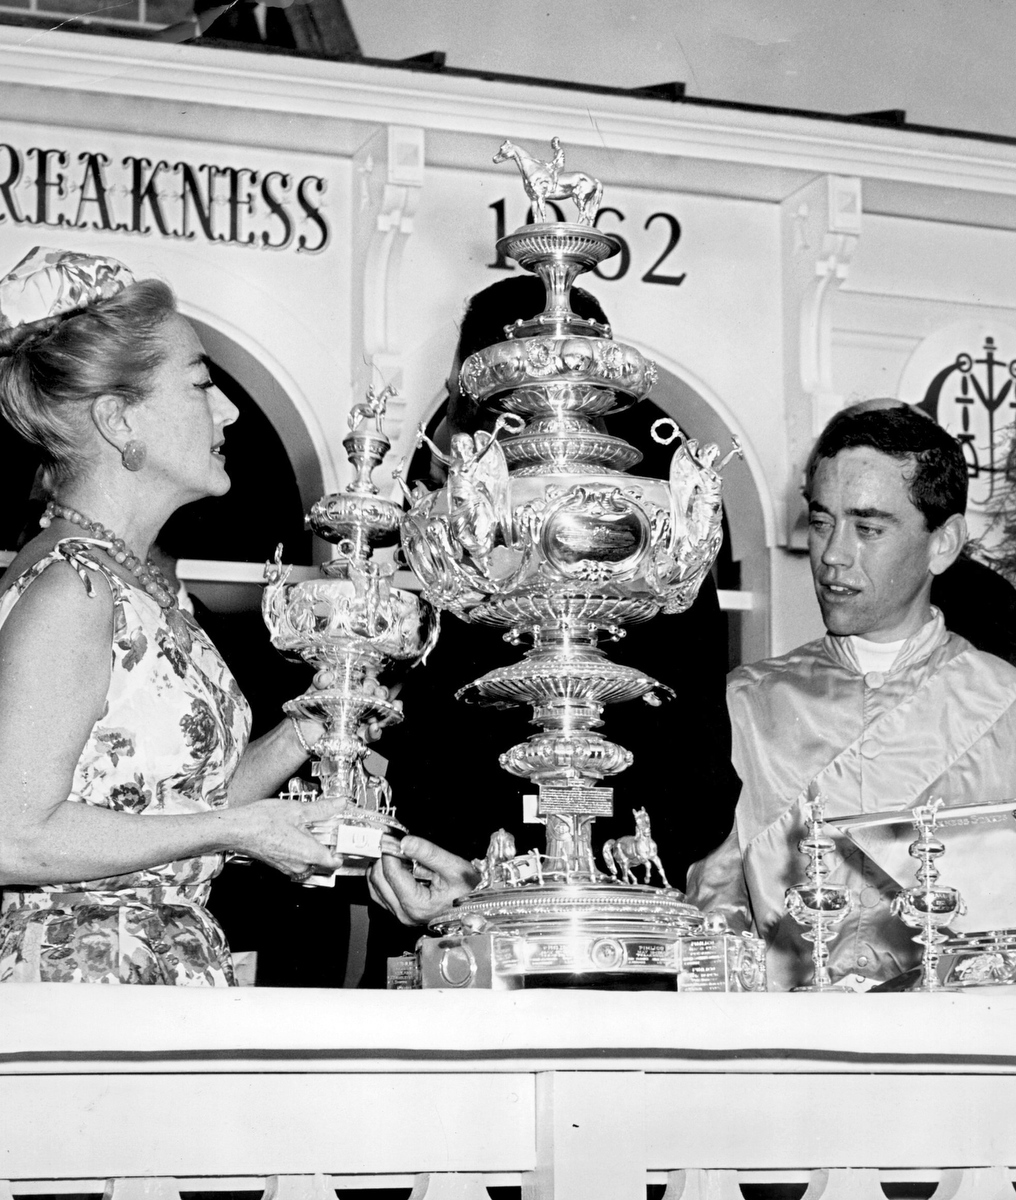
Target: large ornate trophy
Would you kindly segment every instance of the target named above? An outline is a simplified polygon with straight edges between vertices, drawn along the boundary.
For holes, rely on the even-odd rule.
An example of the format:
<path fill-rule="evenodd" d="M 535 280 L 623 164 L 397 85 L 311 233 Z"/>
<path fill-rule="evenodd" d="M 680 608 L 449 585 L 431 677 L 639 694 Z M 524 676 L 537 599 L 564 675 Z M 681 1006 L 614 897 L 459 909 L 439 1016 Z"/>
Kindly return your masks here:
<path fill-rule="evenodd" d="M 321 497 L 308 514 L 308 525 L 318 536 L 336 545 L 336 556 L 321 568 L 323 578 L 289 583 L 290 568 L 282 567 L 280 557 L 266 567 L 263 613 L 274 646 L 289 656 L 298 657 L 331 674 L 331 686 L 306 692 L 283 706 L 290 716 L 323 722 L 326 732 L 313 747 L 313 770 L 321 789 L 292 780 L 287 795 L 297 799 L 336 798 L 346 801 L 341 815 L 312 831 L 344 861 L 339 874 L 363 874 L 379 856 L 382 835 L 405 830 L 395 818 L 388 784 L 365 767 L 369 748 L 362 731 L 366 723 L 391 724 L 401 720 L 401 704 L 389 699 L 377 676 L 391 660 L 415 661 L 425 656 L 437 637 L 437 618 L 432 607 L 413 593 L 391 586 L 395 563 L 374 559 L 374 550 L 397 542 L 402 506 L 380 496 L 371 476 L 391 446 L 383 427 L 389 388 L 353 408 L 349 418 L 350 432 L 343 443 L 356 475 L 344 492 Z M 308 883 L 334 883 L 334 876 L 314 875 Z"/>
<path fill-rule="evenodd" d="M 657 441 L 678 441 L 667 482 L 626 473 L 642 456 L 624 440 L 604 432 L 601 418 L 643 399 L 656 380 L 656 368 L 636 348 L 613 341 L 608 327 L 577 317 L 569 307 L 570 289 L 577 276 L 619 252 L 618 242 L 593 226 L 601 185 L 583 173 L 564 174 L 561 146 L 555 138 L 553 162 L 541 163 L 506 141 L 494 161 L 515 160 L 540 218 L 547 199 L 574 198 L 579 221 L 527 224 L 498 242 L 498 249 L 543 279 L 548 297 L 543 313 L 506 329 L 506 340 L 468 358 L 461 369 L 460 386 L 491 415 L 493 431 L 453 435 L 445 488 L 412 496 L 402 533 L 403 550 L 430 602 L 469 621 L 502 627 L 509 642 L 531 646 L 518 662 L 489 672 L 459 692 L 459 698 L 496 706 L 530 704 L 537 733 L 501 754 L 500 764 L 538 793 L 537 817 L 546 825 L 546 849 L 517 854 L 513 838 L 503 830 L 493 835 L 478 887 L 433 926 L 439 936 L 424 939 L 419 952 L 423 986 L 509 987 L 553 983 L 753 990 L 764 988 L 764 959 L 757 939 L 728 934 L 667 885 L 644 807 L 634 812 L 635 832 L 605 849 L 606 872 L 597 865 L 592 838 L 594 820 L 613 812 L 613 790 L 601 781 L 626 769 L 633 756 L 599 732 L 605 704 L 640 698 L 658 704 L 670 691 L 643 671 L 611 663 L 598 642 L 620 636 L 622 625 L 690 607 L 721 543 L 720 451 L 683 438 L 669 418 L 655 423 Z M 664 887 L 649 886 L 654 867 Z M 634 867 L 644 868 L 644 882 L 635 882 Z"/>

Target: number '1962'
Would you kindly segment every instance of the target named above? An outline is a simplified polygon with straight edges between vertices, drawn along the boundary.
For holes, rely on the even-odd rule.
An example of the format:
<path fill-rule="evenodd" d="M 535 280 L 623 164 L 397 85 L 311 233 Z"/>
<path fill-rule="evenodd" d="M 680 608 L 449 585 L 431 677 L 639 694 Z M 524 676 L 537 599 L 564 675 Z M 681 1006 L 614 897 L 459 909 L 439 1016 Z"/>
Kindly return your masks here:
<path fill-rule="evenodd" d="M 681 223 L 672 213 L 660 211 L 652 214 L 645 221 L 643 230 L 648 231 L 654 226 L 664 234 L 665 243 L 660 253 L 641 277 L 641 282 L 673 286 L 680 286 L 686 278 L 686 272 L 675 274 L 660 270 L 676 249 L 682 234 Z M 632 264 L 632 252 L 628 241 L 611 227 L 614 220 L 620 224 L 626 220 L 625 215 L 616 207 L 607 206 L 600 208 L 594 224 L 599 228 L 604 218 L 613 218 L 603 232 L 609 232 L 620 243 L 620 251 L 617 257 L 593 269 L 593 273 L 606 281 L 620 280 L 628 274 Z M 505 199 L 499 199 L 488 206 L 495 212 L 496 238 L 501 239 L 507 234 Z M 498 250 L 496 260 L 487 264 L 491 269 L 512 270 L 509 260 Z M 551 202 L 547 204 L 556 220 L 563 221 L 568 219 L 558 205 Z M 530 206 L 524 224 L 532 223 L 533 210 Z"/>

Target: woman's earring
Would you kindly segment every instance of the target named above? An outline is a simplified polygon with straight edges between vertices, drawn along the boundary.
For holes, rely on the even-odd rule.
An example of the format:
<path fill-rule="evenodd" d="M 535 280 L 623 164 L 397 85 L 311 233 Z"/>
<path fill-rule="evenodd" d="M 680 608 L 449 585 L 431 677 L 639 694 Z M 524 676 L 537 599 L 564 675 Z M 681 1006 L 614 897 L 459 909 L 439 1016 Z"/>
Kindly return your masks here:
<path fill-rule="evenodd" d="M 134 472 L 139 471 L 144 464 L 148 452 L 143 442 L 131 439 L 123 446 L 121 454 L 122 464 L 125 469 Z"/>

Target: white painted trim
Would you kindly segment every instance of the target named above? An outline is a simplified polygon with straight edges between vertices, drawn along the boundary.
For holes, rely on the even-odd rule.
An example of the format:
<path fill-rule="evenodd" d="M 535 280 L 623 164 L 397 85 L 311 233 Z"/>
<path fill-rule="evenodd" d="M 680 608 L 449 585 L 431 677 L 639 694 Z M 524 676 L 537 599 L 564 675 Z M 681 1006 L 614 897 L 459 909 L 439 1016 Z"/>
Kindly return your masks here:
<path fill-rule="evenodd" d="M 177 575 L 184 583 L 203 582 L 260 584 L 264 583 L 264 568 L 263 564 L 213 560 L 179 559 L 176 565 Z M 751 611 L 758 607 L 756 594 L 747 591 L 719 590 L 718 594 L 721 609 L 728 611 Z M 411 571 L 397 571 L 393 579 L 394 586 L 413 591 L 420 591 L 421 583 Z M 297 565 L 291 568 L 290 580 L 294 582 L 304 580 L 319 578 L 320 574 L 318 567 Z"/>
<path fill-rule="evenodd" d="M 199 560 L 182 558 L 176 562 L 177 577 L 184 583 L 203 582 L 264 584 L 265 564 L 222 560 Z M 318 568 L 311 566 L 293 566 L 291 570 L 290 581 L 316 578 L 320 576 Z"/>
<path fill-rule="evenodd" d="M 251 111 L 318 116 L 376 127 L 382 124 L 409 124 L 431 130 L 498 138 L 509 128 L 515 137 L 545 139 L 557 133 L 571 145 L 720 161 L 808 172 L 850 175 L 1016 197 L 1016 146 L 968 138 L 826 121 L 808 117 L 676 104 L 512 84 L 286 56 L 250 56 L 238 51 L 0 25 L 0 77 L 7 83 L 121 97 L 144 97 L 174 104 L 222 105 Z M 250 120 L 250 141 L 258 143 L 258 121 Z"/>
<path fill-rule="evenodd" d="M 264 581 L 264 564 L 218 560 L 179 559 L 176 565 L 178 578 L 185 583 L 221 583 L 262 585 Z M 753 592 L 721 589 L 718 593 L 720 608 L 725 611 L 752 611 L 759 607 L 758 598 Z M 415 575 L 408 571 L 397 571 L 392 581 L 396 587 L 419 592 L 421 585 Z M 319 567 L 295 565 L 291 568 L 290 581 L 294 582 L 320 578 Z M 0 568 L 7 567 L 16 555 L 16 551 L 0 551 Z"/>
<path fill-rule="evenodd" d="M 759 607 L 758 598 L 754 592 L 722 589 L 717 589 L 720 610 L 729 611 L 752 611 Z"/>
<path fill-rule="evenodd" d="M 173 1182 L 179 1192 L 202 1191 L 264 1191 L 268 1181 L 265 1176 L 217 1176 L 213 1177 L 177 1177 Z M 54 1194 L 102 1194 L 108 1180 L 97 1179 L 17 1180 L 17 1195 Z M 412 1174 L 396 1175 L 331 1175 L 327 1177 L 327 1186 L 335 1190 L 345 1188 L 400 1188 L 411 1189 L 416 1179 Z M 809 1183 L 812 1175 L 808 1170 L 737 1170 L 737 1183 Z M 883 1169 L 878 1172 L 880 1182 L 907 1182 L 940 1183 L 945 1172 L 943 1169 L 928 1168 L 908 1169 Z M 483 1184 L 487 1188 L 495 1186 L 520 1186 L 522 1172 L 484 1173 Z M 665 1170 L 650 1170 L 645 1173 L 647 1184 L 666 1184 L 669 1180 L 669 1172 Z M 1007 1167 L 1010 1178 L 1016 1179 L 1016 1170 Z"/>

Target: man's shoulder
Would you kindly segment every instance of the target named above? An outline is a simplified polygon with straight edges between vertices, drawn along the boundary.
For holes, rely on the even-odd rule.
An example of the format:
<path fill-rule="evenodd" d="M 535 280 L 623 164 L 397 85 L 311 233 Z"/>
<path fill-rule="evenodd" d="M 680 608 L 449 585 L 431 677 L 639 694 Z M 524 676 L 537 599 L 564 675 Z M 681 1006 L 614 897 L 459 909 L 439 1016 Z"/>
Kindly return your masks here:
<path fill-rule="evenodd" d="M 825 650 L 824 639 L 820 638 L 800 646 L 784 654 L 741 665 L 730 672 L 727 679 L 728 691 L 735 692 L 766 685 L 778 681 L 798 678 L 826 665 L 832 665 L 833 661 Z"/>
<path fill-rule="evenodd" d="M 992 653 L 978 648 L 961 635 L 950 630 L 946 644 L 951 654 L 950 659 L 959 659 L 963 656 L 962 662 L 969 666 L 977 676 L 984 677 L 991 675 L 999 684 L 1009 684 L 1016 688 L 1016 667 L 1004 659 Z"/>

